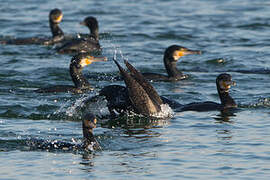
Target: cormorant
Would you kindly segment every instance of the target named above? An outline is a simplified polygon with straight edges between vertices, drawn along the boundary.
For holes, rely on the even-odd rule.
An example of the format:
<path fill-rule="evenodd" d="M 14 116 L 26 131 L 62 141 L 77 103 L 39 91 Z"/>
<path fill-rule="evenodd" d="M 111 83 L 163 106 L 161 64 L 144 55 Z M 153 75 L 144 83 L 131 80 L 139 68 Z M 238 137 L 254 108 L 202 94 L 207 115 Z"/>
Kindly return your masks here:
<path fill-rule="evenodd" d="M 182 72 L 177 69 L 176 64 L 181 57 L 186 55 L 193 54 L 201 54 L 201 51 L 193 50 L 177 45 L 171 45 L 165 50 L 163 59 L 166 70 L 168 75 L 164 75 L 155 73 L 142 73 L 146 79 L 156 81 L 177 81 L 185 79 L 189 76 L 182 73 Z"/>
<path fill-rule="evenodd" d="M 99 36 L 98 31 L 99 27 L 98 26 L 98 22 L 96 18 L 91 16 L 86 18 L 85 18 L 83 22 L 79 23 L 89 28 L 90 32 L 90 34 L 88 37 L 77 39 L 72 40 L 65 43 L 61 46 L 57 48 L 57 52 L 60 53 L 70 53 L 87 52 L 91 52 L 100 51 L 101 49 L 99 42 Z"/>
<path fill-rule="evenodd" d="M 125 82 L 126 87 L 118 85 L 112 85 L 104 87 L 100 92 L 99 96 L 105 96 L 106 100 L 108 101 L 107 105 L 112 117 L 116 117 L 115 111 L 119 113 L 131 111 L 148 116 L 150 116 L 156 113 L 160 112 L 160 104 L 167 104 L 173 109 L 178 112 L 185 111 L 203 111 L 224 110 L 238 107 L 233 98 L 229 94 L 229 90 L 231 86 L 236 84 L 231 80 L 231 75 L 224 73 L 219 75 L 216 79 L 217 90 L 221 101 L 221 104 L 213 102 L 197 102 L 184 105 L 159 95 L 147 80 L 143 76 L 140 72 L 135 69 L 132 65 L 125 61 L 125 63 L 130 72 L 130 74 L 126 71 L 115 61 Z"/>
<path fill-rule="evenodd" d="M 5 40 L 0 40 L 0 44 L 5 44 L 24 45 L 32 44 L 43 45 L 51 45 L 59 42 L 63 40 L 64 38 L 64 34 L 60 27 L 59 28 L 59 24 L 62 20 L 63 16 L 63 14 L 61 10 L 56 8 L 56 9 L 51 10 L 49 16 L 49 23 L 52 34 L 52 38 L 49 39 L 47 38 L 32 37 L 28 38 L 20 38 Z"/>
<path fill-rule="evenodd" d="M 43 88 L 37 90 L 34 92 L 43 93 L 50 93 L 61 92 L 65 92 L 82 93 L 88 91 L 93 90 L 86 78 L 83 76 L 82 71 L 84 67 L 92 63 L 92 62 L 107 61 L 107 57 L 94 57 L 89 55 L 89 53 L 80 53 L 76 55 L 71 59 L 70 68 L 70 75 L 74 84 L 74 86 L 66 85 L 59 85 L 51 87 Z"/>
<path fill-rule="evenodd" d="M 216 77 L 216 85 L 218 93 L 220 98 L 221 104 L 219 103 L 209 101 L 203 102 L 196 102 L 184 105 L 176 110 L 177 111 L 204 111 L 223 110 L 232 108 L 236 108 L 238 106 L 237 105 L 229 93 L 229 88 L 230 90 L 231 86 L 237 84 L 233 81 L 232 80 L 231 75 L 226 73 L 223 73 Z"/>
<path fill-rule="evenodd" d="M 93 131 L 95 127 L 96 129 L 97 120 L 95 116 L 91 113 L 88 113 L 83 116 L 82 122 L 82 126 L 83 136 L 82 144 L 75 144 L 67 142 L 57 141 L 53 141 L 35 140 L 31 140 L 26 143 L 33 148 L 48 150 L 63 150 L 68 151 L 77 150 L 81 150 L 90 151 L 90 152 L 98 150 L 103 150 L 94 136 Z"/>
<path fill-rule="evenodd" d="M 163 101 L 156 91 L 148 81 L 144 78 L 142 74 L 135 69 L 132 65 L 125 61 L 125 63 L 130 73 L 129 73 L 120 66 L 118 62 L 114 60 L 119 69 L 120 73 L 124 80 L 126 87 L 118 85 L 112 85 L 104 87 L 100 92 L 98 96 L 105 96 L 107 103 L 108 108 L 112 117 L 115 117 L 116 115 L 114 111 L 121 113 L 127 111 L 131 111 L 147 116 L 152 116 L 160 112 Z"/>

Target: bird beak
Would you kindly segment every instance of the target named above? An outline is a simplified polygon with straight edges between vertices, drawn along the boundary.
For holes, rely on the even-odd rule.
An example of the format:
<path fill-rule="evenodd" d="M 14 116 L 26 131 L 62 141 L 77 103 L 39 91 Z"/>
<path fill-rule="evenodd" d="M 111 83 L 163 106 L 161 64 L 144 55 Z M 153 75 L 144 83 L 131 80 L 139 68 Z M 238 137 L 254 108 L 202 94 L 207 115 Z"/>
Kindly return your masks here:
<path fill-rule="evenodd" d="M 202 52 L 197 50 L 193 50 L 185 49 L 186 50 L 182 50 L 183 55 L 196 54 L 202 54 Z"/>
<path fill-rule="evenodd" d="M 236 84 L 236 82 L 234 81 L 222 81 L 220 85 L 221 85 L 221 89 L 223 89 L 227 91 L 232 87 L 230 86 L 235 86 Z"/>
<path fill-rule="evenodd" d="M 63 15 L 62 13 L 60 16 L 55 19 L 56 24 L 57 23 L 60 23 L 62 21 Z"/>
<path fill-rule="evenodd" d="M 94 122 L 94 124 L 97 124 L 97 119 L 95 117 Z"/>
<path fill-rule="evenodd" d="M 236 85 L 236 82 L 235 81 L 231 81 L 231 85 L 234 86 Z"/>
<path fill-rule="evenodd" d="M 78 24 L 85 26 L 86 26 L 86 23 L 83 21 Z"/>
<path fill-rule="evenodd" d="M 99 57 L 87 56 L 86 58 L 82 59 L 81 63 L 79 64 L 83 67 L 86 66 L 94 62 L 96 62 L 107 61 L 107 57 Z"/>
<path fill-rule="evenodd" d="M 174 60 L 176 61 L 182 57 L 183 56 L 191 54 L 201 54 L 201 51 L 186 49 L 187 48 L 183 48 L 183 49 L 175 51 L 173 55 Z"/>

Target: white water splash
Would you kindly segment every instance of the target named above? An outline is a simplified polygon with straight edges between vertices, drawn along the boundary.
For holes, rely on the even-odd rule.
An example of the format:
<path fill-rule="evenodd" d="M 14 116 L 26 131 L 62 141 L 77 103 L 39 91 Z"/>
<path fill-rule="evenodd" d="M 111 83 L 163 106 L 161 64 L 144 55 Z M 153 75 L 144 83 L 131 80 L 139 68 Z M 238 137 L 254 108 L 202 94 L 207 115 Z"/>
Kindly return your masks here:
<path fill-rule="evenodd" d="M 259 102 L 249 105 L 247 106 L 249 107 L 254 107 L 252 108 L 261 107 L 270 107 L 270 98 L 262 98 L 257 101 Z"/>
<path fill-rule="evenodd" d="M 160 104 L 161 110 L 162 111 L 152 114 L 151 117 L 152 117 L 160 119 L 163 119 L 172 118 L 174 114 L 174 112 L 170 107 L 168 104 L 162 104 L 161 106 Z M 127 115 L 130 116 L 135 116 L 144 117 L 144 115 L 135 113 L 135 112 L 130 111 Z"/>
<path fill-rule="evenodd" d="M 68 107 L 71 101 L 69 100 L 68 100 L 62 104 L 59 109 L 52 113 L 53 114 L 49 114 L 48 113 L 47 118 L 51 118 L 51 116 L 57 115 L 62 113 L 65 112 L 66 107 Z M 54 100 L 55 104 L 57 101 L 58 100 Z"/>
<path fill-rule="evenodd" d="M 84 106 L 84 103 L 87 98 L 88 98 L 87 96 L 83 96 L 82 98 L 77 99 L 75 103 L 71 106 L 67 108 L 66 113 L 67 116 L 71 117 L 75 115 L 76 113 L 77 115 L 77 109 L 80 107 Z"/>
<path fill-rule="evenodd" d="M 109 52 L 113 54 L 113 60 L 117 60 L 120 59 L 124 60 L 128 60 L 128 57 L 125 55 L 124 54 L 121 49 L 121 45 L 120 47 L 119 44 L 116 43 L 111 41 L 109 44 L 110 44 Z"/>
<path fill-rule="evenodd" d="M 173 110 L 172 110 L 168 104 L 163 104 L 159 107 L 161 107 L 161 111 L 154 114 L 151 116 L 158 118 L 163 118 L 161 119 L 166 118 L 172 118 L 174 114 Z"/>
<path fill-rule="evenodd" d="M 92 102 L 85 105 L 85 111 L 88 111 L 94 114 L 99 117 L 104 117 L 109 115 L 110 113 L 107 106 L 107 100 L 103 97 L 99 97 L 97 101 L 96 102 Z"/>
<path fill-rule="evenodd" d="M 123 50 L 118 50 L 120 55 L 123 60 L 127 60 L 128 62 L 128 57 L 125 57 L 122 51 Z"/>
<path fill-rule="evenodd" d="M 112 54 L 114 60 L 121 59 L 127 59 L 121 49 L 122 49 L 119 43 L 114 39 L 107 39 L 108 42 L 106 44 L 105 48 L 104 48 L 107 53 Z"/>

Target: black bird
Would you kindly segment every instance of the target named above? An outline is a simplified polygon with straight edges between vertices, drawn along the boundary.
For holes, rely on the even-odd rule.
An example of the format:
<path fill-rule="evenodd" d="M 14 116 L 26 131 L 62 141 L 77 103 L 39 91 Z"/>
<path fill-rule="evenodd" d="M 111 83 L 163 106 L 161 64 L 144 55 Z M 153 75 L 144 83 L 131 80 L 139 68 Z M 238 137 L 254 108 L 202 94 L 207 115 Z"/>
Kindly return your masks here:
<path fill-rule="evenodd" d="M 59 28 L 59 23 L 62 21 L 63 15 L 62 11 L 59 9 L 54 9 L 50 11 L 49 18 L 49 23 L 52 34 L 52 38 L 42 38 L 36 37 L 24 38 L 20 38 L 5 40 L 0 40 L 0 44 L 5 44 L 24 45 L 32 44 L 43 45 L 51 45 L 55 43 L 57 43 L 63 40 L 64 38 L 64 34 L 60 27 Z"/>
<path fill-rule="evenodd" d="M 125 60 L 126 65 L 131 73 L 129 75 L 116 61 L 116 63 L 125 82 L 126 87 L 118 85 L 112 85 L 104 87 L 100 92 L 99 96 L 105 96 L 106 100 L 108 101 L 107 105 L 109 110 L 112 117 L 116 117 L 115 111 L 119 113 L 130 111 L 136 112 L 148 116 L 150 116 L 156 113 L 160 112 L 160 104 L 167 104 L 173 109 L 178 112 L 187 111 L 203 111 L 224 110 L 238 107 L 233 98 L 229 94 L 229 90 L 231 86 L 235 84 L 232 80 L 230 75 L 225 73 L 219 75 L 216 79 L 217 90 L 221 100 L 221 104 L 213 102 L 197 102 L 184 105 L 159 95 L 147 80 L 143 76 L 140 72 L 139 72 L 131 65 Z"/>
<path fill-rule="evenodd" d="M 65 43 L 61 46 L 57 48 L 57 52 L 60 53 L 69 53 L 88 52 L 93 52 L 100 51 L 101 49 L 99 42 L 99 35 L 98 30 L 99 32 L 98 22 L 96 18 L 91 16 L 86 18 L 85 18 L 83 22 L 79 23 L 84 26 L 88 27 L 90 31 L 90 35 L 88 37 L 77 39 L 72 40 Z"/>
<path fill-rule="evenodd" d="M 177 81 L 182 80 L 187 78 L 188 76 L 184 74 L 180 71 L 177 68 L 176 64 L 179 59 L 183 56 L 191 54 L 201 54 L 201 51 L 187 49 L 187 48 L 177 45 L 171 45 L 165 50 L 163 59 L 166 70 L 168 75 L 164 75 L 155 73 L 142 73 L 146 79 L 156 81 Z"/>
<path fill-rule="evenodd" d="M 83 76 L 82 71 L 84 67 L 92 63 L 92 62 L 107 61 L 107 57 L 94 57 L 89 55 L 89 53 L 80 53 L 72 57 L 70 65 L 70 75 L 75 86 L 65 85 L 59 85 L 51 87 L 43 88 L 36 90 L 36 92 L 41 93 L 48 93 L 63 92 L 82 93 L 84 92 L 93 90 L 86 78 Z"/>
<path fill-rule="evenodd" d="M 95 116 L 91 113 L 88 113 L 83 116 L 82 122 L 82 126 L 83 136 L 82 144 L 73 144 L 68 142 L 56 141 L 33 140 L 30 140 L 26 143 L 33 149 L 37 149 L 52 150 L 63 150 L 68 151 L 81 150 L 90 151 L 90 152 L 98 150 L 103 150 L 94 136 L 93 131 L 95 127 L 96 129 L 97 120 Z"/>
<path fill-rule="evenodd" d="M 132 65 L 127 62 L 129 61 L 125 61 L 125 63 L 127 67 L 130 72 L 130 74 L 125 70 L 121 67 L 117 61 L 115 61 L 115 62 L 119 69 L 120 73 L 123 78 L 127 88 L 128 96 L 134 109 L 136 113 L 142 114 L 146 116 L 151 116 L 161 111 L 161 107 L 159 106 L 164 103 L 163 102 L 160 97 L 156 91 L 148 81 L 144 78 L 142 74 L 135 69 Z"/>
<path fill-rule="evenodd" d="M 203 111 L 224 110 L 234 108 L 238 107 L 237 106 L 237 105 L 229 93 L 229 88 L 230 90 L 231 86 L 237 84 L 233 81 L 232 80 L 231 75 L 226 73 L 222 73 L 224 74 L 220 74 L 216 79 L 216 85 L 218 93 L 220 98 L 221 104 L 214 102 L 209 101 L 203 102 L 196 102 L 184 105 L 177 109 L 176 111 Z"/>
<path fill-rule="evenodd" d="M 120 73 L 124 80 L 126 87 L 118 85 L 112 85 L 104 87 L 100 92 L 98 96 L 105 96 L 107 102 L 107 106 L 109 110 L 112 117 L 116 117 L 115 111 L 121 113 L 128 111 L 133 111 L 133 112 L 147 116 L 152 116 L 161 111 L 161 106 L 163 103 L 163 101 L 156 91 L 148 81 L 144 78 L 142 74 L 135 69 L 132 65 L 125 61 L 125 63 L 130 73 L 129 73 L 120 66 L 118 62 L 114 60 L 119 69 Z M 96 96 L 89 99 L 90 102 L 97 97 Z"/>
<path fill-rule="evenodd" d="M 84 137 L 83 144 L 83 148 L 89 150 L 101 150 L 101 148 L 98 142 L 95 138 L 93 134 L 93 129 L 96 128 L 97 120 L 95 116 L 91 113 L 86 113 L 88 114 L 84 115 L 82 126 L 83 132 L 83 139 Z"/>

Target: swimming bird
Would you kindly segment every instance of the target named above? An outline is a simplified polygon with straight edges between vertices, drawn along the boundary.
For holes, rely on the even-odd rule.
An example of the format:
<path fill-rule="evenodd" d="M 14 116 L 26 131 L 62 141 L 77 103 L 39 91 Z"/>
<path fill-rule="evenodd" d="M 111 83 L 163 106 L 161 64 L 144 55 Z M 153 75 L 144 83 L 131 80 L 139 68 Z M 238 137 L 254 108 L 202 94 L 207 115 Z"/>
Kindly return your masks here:
<path fill-rule="evenodd" d="M 99 31 L 98 23 L 97 19 L 94 17 L 88 16 L 90 17 L 85 18 L 83 22 L 79 23 L 89 28 L 90 32 L 90 34 L 88 37 L 77 39 L 72 40 L 65 43 L 61 46 L 56 49 L 58 53 L 72 53 L 85 52 L 89 52 L 100 51 L 101 49 L 99 42 L 99 36 L 98 29 Z"/>
<path fill-rule="evenodd" d="M 232 85 L 235 85 L 235 82 L 231 80 L 231 75 L 224 73 L 217 76 L 216 81 L 217 90 L 221 101 L 221 104 L 209 101 L 205 102 L 198 102 L 187 104 L 182 104 L 174 100 L 171 100 L 162 96 L 159 96 L 155 89 L 151 85 L 144 77 L 140 72 L 135 69 L 132 65 L 125 61 L 125 63 L 131 73 L 129 75 L 116 61 L 116 63 L 125 82 L 126 87 L 118 85 L 111 85 L 105 87 L 100 91 L 99 96 L 105 96 L 107 102 L 107 106 L 109 110 L 112 117 L 116 117 L 116 112 L 119 113 L 130 111 L 136 112 L 148 116 L 160 112 L 160 104 L 168 104 L 173 110 L 177 112 L 188 111 L 210 111 L 217 110 L 222 111 L 228 109 L 236 108 L 238 106 L 233 99 L 229 94 L 229 90 Z"/>
<path fill-rule="evenodd" d="M 120 66 L 120 65 L 116 60 L 115 62 L 119 69 L 120 73 L 123 78 L 127 88 L 128 96 L 134 109 L 136 113 L 142 114 L 146 116 L 150 116 L 154 114 L 159 112 L 161 109 L 160 105 L 164 103 L 163 102 L 158 94 L 151 84 L 142 76 L 142 74 L 137 71 L 132 65 L 127 62 L 129 61 L 125 61 L 126 66 L 130 72 L 130 74 Z"/>
<path fill-rule="evenodd" d="M 129 71 L 129 73 L 124 69 L 120 65 L 115 59 L 114 61 L 119 69 L 119 71 L 125 82 L 126 86 L 114 85 L 110 85 L 105 87 L 100 91 L 98 96 L 105 96 L 107 102 L 107 106 L 109 110 L 112 118 L 116 117 L 115 111 L 119 113 L 130 111 L 147 116 L 152 116 L 161 111 L 161 106 L 163 102 L 161 98 L 156 91 L 148 81 L 144 78 L 142 74 L 133 67 L 128 61 L 124 61 Z M 88 100 L 91 101 L 97 97 L 93 97 Z"/>
<path fill-rule="evenodd" d="M 221 103 L 211 102 L 212 101 L 200 102 L 196 102 L 184 105 L 178 108 L 176 111 L 207 111 L 220 110 L 224 110 L 233 108 L 237 108 L 237 105 L 232 97 L 230 96 L 229 91 L 231 87 L 232 86 L 236 84 L 232 79 L 231 75 L 226 73 L 221 73 L 223 74 L 218 75 L 216 79 L 216 85 L 219 96 Z"/>
<path fill-rule="evenodd" d="M 42 149 L 47 150 L 62 150 L 69 151 L 76 150 L 80 150 L 91 151 L 89 152 L 95 151 L 102 150 L 101 146 L 100 145 L 96 139 L 93 133 L 94 128 L 96 128 L 97 120 L 97 118 L 92 113 L 88 113 L 83 116 L 82 122 L 82 126 L 83 136 L 82 144 L 75 144 L 67 142 L 57 141 L 53 141 L 35 140 L 31 140 L 26 143 L 32 148 Z"/>
<path fill-rule="evenodd" d="M 5 44 L 24 45 L 32 44 L 45 45 L 51 45 L 59 42 L 63 40 L 64 38 L 64 34 L 60 27 L 59 28 L 59 24 L 62 20 L 63 16 L 63 14 L 61 10 L 56 8 L 56 9 L 51 10 L 49 14 L 49 23 L 52 35 L 52 39 L 51 37 L 50 39 L 46 38 L 33 37 L 27 38 L 20 38 L 5 40 L 0 40 L 0 44 Z"/>
<path fill-rule="evenodd" d="M 149 80 L 158 81 L 177 81 L 185 79 L 189 76 L 182 73 L 182 72 L 178 70 L 176 64 L 180 58 L 186 55 L 193 54 L 201 54 L 201 51 L 193 50 L 191 50 L 182 46 L 176 45 L 171 45 L 165 50 L 163 59 L 166 70 L 168 75 L 164 75 L 155 73 L 142 73 L 145 78 Z"/>
<path fill-rule="evenodd" d="M 93 129 L 96 128 L 97 120 L 95 116 L 91 113 L 88 113 L 84 115 L 82 126 L 83 132 L 83 148 L 89 150 L 101 150 L 101 148 L 98 142 L 95 138 L 93 134 Z"/>
<path fill-rule="evenodd" d="M 34 92 L 43 93 L 48 93 L 63 92 L 82 93 L 84 92 L 93 90 L 86 78 L 83 76 L 82 71 L 84 67 L 94 62 L 104 61 L 108 61 L 106 57 L 94 57 L 89 55 L 89 53 L 80 53 L 72 57 L 70 65 L 70 75 L 74 84 L 74 86 L 66 85 L 59 85 L 51 87 L 44 88 L 40 88 Z"/>

